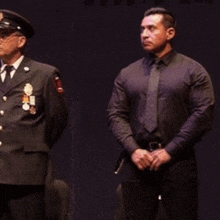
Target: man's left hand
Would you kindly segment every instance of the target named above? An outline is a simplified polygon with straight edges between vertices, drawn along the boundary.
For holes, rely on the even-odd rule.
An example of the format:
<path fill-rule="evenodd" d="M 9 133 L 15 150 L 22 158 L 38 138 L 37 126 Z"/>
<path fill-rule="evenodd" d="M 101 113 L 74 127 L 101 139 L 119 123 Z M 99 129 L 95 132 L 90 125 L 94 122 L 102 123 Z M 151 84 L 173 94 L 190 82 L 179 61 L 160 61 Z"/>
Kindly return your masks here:
<path fill-rule="evenodd" d="M 153 156 L 153 161 L 150 166 L 150 170 L 155 170 L 155 171 L 159 169 L 160 168 L 162 164 L 168 163 L 171 159 L 170 153 L 169 155 L 165 149 L 159 149 L 157 150 L 156 150 L 152 152 L 151 153 L 152 158 Z"/>

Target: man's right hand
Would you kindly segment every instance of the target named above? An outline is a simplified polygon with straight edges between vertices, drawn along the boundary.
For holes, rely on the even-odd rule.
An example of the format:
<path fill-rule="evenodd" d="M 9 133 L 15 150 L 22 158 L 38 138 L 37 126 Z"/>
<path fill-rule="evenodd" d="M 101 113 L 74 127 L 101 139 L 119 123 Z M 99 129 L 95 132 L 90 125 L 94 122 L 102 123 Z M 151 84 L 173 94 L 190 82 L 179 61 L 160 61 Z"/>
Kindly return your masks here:
<path fill-rule="evenodd" d="M 138 168 L 139 170 L 143 170 L 149 167 L 151 164 L 153 160 L 153 158 L 150 153 L 149 151 L 142 149 L 139 148 L 137 149 L 132 153 L 131 158 L 133 162 Z"/>

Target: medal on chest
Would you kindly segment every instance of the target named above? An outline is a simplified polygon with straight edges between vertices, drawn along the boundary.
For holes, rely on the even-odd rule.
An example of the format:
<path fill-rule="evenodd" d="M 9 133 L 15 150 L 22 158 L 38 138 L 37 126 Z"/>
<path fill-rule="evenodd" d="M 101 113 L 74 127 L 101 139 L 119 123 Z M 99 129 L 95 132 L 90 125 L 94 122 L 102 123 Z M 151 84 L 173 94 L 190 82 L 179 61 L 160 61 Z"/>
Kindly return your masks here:
<path fill-rule="evenodd" d="M 32 114 L 36 114 L 36 105 L 35 96 L 33 96 L 33 87 L 30 83 L 26 83 L 24 87 L 24 92 L 22 98 L 22 108 L 24 111 L 28 111 Z"/>

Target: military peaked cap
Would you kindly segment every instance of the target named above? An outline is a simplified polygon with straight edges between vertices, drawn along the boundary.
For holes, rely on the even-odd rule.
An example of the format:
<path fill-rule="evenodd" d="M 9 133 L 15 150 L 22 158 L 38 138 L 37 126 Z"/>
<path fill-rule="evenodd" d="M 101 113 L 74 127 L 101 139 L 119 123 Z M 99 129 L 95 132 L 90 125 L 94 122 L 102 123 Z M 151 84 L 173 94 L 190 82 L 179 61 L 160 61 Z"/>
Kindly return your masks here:
<path fill-rule="evenodd" d="M 0 30 L 2 29 L 19 31 L 20 32 L 25 36 L 28 38 L 31 38 L 34 34 L 34 29 L 30 22 L 25 18 L 15 12 L 9 10 L 1 9 L 0 10 Z"/>

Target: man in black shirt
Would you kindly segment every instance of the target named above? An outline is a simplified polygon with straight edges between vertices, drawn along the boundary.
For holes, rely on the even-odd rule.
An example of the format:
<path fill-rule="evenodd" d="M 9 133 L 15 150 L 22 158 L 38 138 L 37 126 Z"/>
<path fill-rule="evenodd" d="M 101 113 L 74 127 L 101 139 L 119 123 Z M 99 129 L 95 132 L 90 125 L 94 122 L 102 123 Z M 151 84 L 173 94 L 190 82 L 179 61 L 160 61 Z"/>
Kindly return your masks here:
<path fill-rule="evenodd" d="M 214 98 L 212 84 L 209 76 L 205 68 L 192 59 L 174 51 L 172 42 L 176 34 L 176 24 L 174 16 L 164 8 L 150 8 L 145 14 L 141 24 L 141 40 L 144 50 L 148 52 L 147 56 L 122 69 L 115 81 L 111 99 L 108 108 L 110 129 L 123 148 L 123 155 L 118 168 L 124 167 L 124 172 L 129 169 L 129 173 L 118 189 L 121 200 L 121 206 L 116 215 L 116 219 L 154 220 L 158 207 L 158 196 L 162 195 L 162 202 L 169 220 L 197 220 L 198 188 L 197 168 L 194 150 L 194 146 L 212 126 Z"/>

